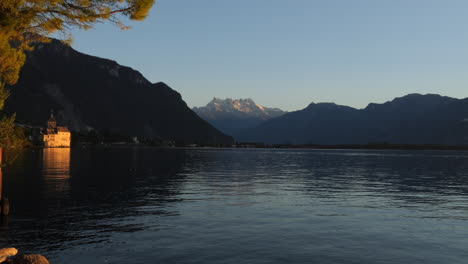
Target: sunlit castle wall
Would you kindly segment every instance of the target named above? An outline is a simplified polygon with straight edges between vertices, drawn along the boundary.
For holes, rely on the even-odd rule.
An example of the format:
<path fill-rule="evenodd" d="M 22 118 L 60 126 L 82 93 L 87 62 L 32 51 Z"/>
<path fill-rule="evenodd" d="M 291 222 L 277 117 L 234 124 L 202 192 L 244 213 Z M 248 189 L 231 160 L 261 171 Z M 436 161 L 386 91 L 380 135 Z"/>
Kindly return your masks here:
<path fill-rule="evenodd" d="M 43 134 L 43 139 L 44 147 L 52 148 L 55 147 L 70 147 L 71 143 L 71 133 L 66 128 L 58 127 L 57 129 L 57 133 L 47 134 Z"/>

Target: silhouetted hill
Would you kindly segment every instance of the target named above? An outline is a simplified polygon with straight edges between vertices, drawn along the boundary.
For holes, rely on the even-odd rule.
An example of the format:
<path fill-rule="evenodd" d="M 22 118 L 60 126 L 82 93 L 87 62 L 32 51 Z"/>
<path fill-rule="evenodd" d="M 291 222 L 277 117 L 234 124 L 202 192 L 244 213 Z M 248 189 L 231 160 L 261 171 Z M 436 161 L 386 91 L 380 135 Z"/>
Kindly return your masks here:
<path fill-rule="evenodd" d="M 164 83 L 151 83 L 138 72 L 128 67 L 122 66 L 114 61 L 83 54 L 54 39 L 51 43 L 37 45 L 34 51 L 27 55 L 27 62 L 22 69 L 19 82 L 11 90 L 11 95 L 6 104 L 6 110 L 10 112 L 16 112 L 18 122 L 36 125 L 43 125 L 53 108 L 60 124 L 66 125 L 73 131 L 87 131 L 94 130 L 127 135 L 173 140 L 186 143 L 202 143 L 215 144 L 232 142 L 232 138 L 221 133 L 199 117 L 188 107 L 179 94 Z"/>
<path fill-rule="evenodd" d="M 215 98 L 203 107 L 194 107 L 193 109 L 198 115 L 223 132 L 229 135 L 233 135 L 240 131 L 257 126 L 258 125 L 266 120 L 283 115 L 285 112 L 277 108 L 268 108 L 257 104 L 251 99 L 233 99 L 229 98 L 225 99 Z"/>
<path fill-rule="evenodd" d="M 458 99 L 431 94 L 426 95 L 416 94 L 412 94 L 381 104 L 370 104 L 364 109 L 359 109 L 327 103 L 312 104 L 302 110 L 289 113 L 277 118 L 271 119 L 252 129 L 245 130 L 237 135 L 236 140 L 280 144 L 286 143 L 293 144 L 356 144 L 379 143 L 410 144 L 468 144 L 468 99 Z"/>

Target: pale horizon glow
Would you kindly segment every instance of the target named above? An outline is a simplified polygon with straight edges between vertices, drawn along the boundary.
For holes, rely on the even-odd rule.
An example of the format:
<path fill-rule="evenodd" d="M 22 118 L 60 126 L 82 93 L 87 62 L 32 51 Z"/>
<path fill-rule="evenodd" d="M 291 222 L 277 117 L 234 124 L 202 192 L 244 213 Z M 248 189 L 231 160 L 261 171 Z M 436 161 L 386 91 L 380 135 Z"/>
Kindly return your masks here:
<path fill-rule="evenodd" d="M 224 98 L 252 98 L 256 103 L 266 107 L 280 108 L 287 111 L 303 109 L 312 102 L 331 102 L 363 109 L 370 103 L 383 103 L 410 93 L 437 94 L 458 98 L 468 98 L 468 2 L 463 0 L 404 0 L 386 1 L 364 0 L 297 0 L 288 2 L 276 0 L 209 0 L 159 0 L 145 21 L 130 24 L 133 29 L 123 32 L 111 25 L 103 24 L 91 30 L 74 32 L 74 48 L 83 53 L 110 59 L 139 71 L 151 82 L 164 82 L 180 93 L 189 107 L 206 105 L 213 97 Z"/>

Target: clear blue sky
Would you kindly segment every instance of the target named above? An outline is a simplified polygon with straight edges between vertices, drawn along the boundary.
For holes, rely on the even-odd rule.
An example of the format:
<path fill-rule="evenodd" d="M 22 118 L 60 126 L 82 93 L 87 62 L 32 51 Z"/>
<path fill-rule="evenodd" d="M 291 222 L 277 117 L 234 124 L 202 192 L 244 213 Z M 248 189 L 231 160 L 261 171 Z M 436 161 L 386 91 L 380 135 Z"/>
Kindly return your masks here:
<path fill-rule="evenodd" d="M 459 98 L 468 97 L 468 1 L 462 0 L 236 0 L 159 0 L 145 21 L 131 24 L 132 30 L 122 31 L 110 25 L 104 24 L 88 31 L 75 32 L 73 47 L 82 52 L 115 60 L 119 63 L 136 69 L 152 82 L 163 81 L 179 92 L 190 107 L 204 105 L 214 97 L 251 98 L 262 105 L 290 110 L 302 109 L 312 102 L 332 102 L 362 108 L 370 102 L 381 103 L 409 93 L 436 93 Z"/>

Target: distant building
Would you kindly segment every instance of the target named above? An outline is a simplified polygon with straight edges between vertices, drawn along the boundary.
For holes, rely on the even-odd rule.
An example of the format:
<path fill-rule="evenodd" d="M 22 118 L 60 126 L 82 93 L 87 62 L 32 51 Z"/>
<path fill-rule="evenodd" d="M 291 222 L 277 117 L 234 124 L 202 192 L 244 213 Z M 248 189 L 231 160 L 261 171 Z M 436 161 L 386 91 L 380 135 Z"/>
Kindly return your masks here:
<path fill-rule="evenodd" d="M 48 148 L 59 147 L 70 147 L 71 143 L 71 134 L 67 127 L 63 127 L 57 126 L 57 122 L 52 112 L 47 122 L 47 126 L 45 130 L 41 135 L 41 139 L 43 146 Z"/>

